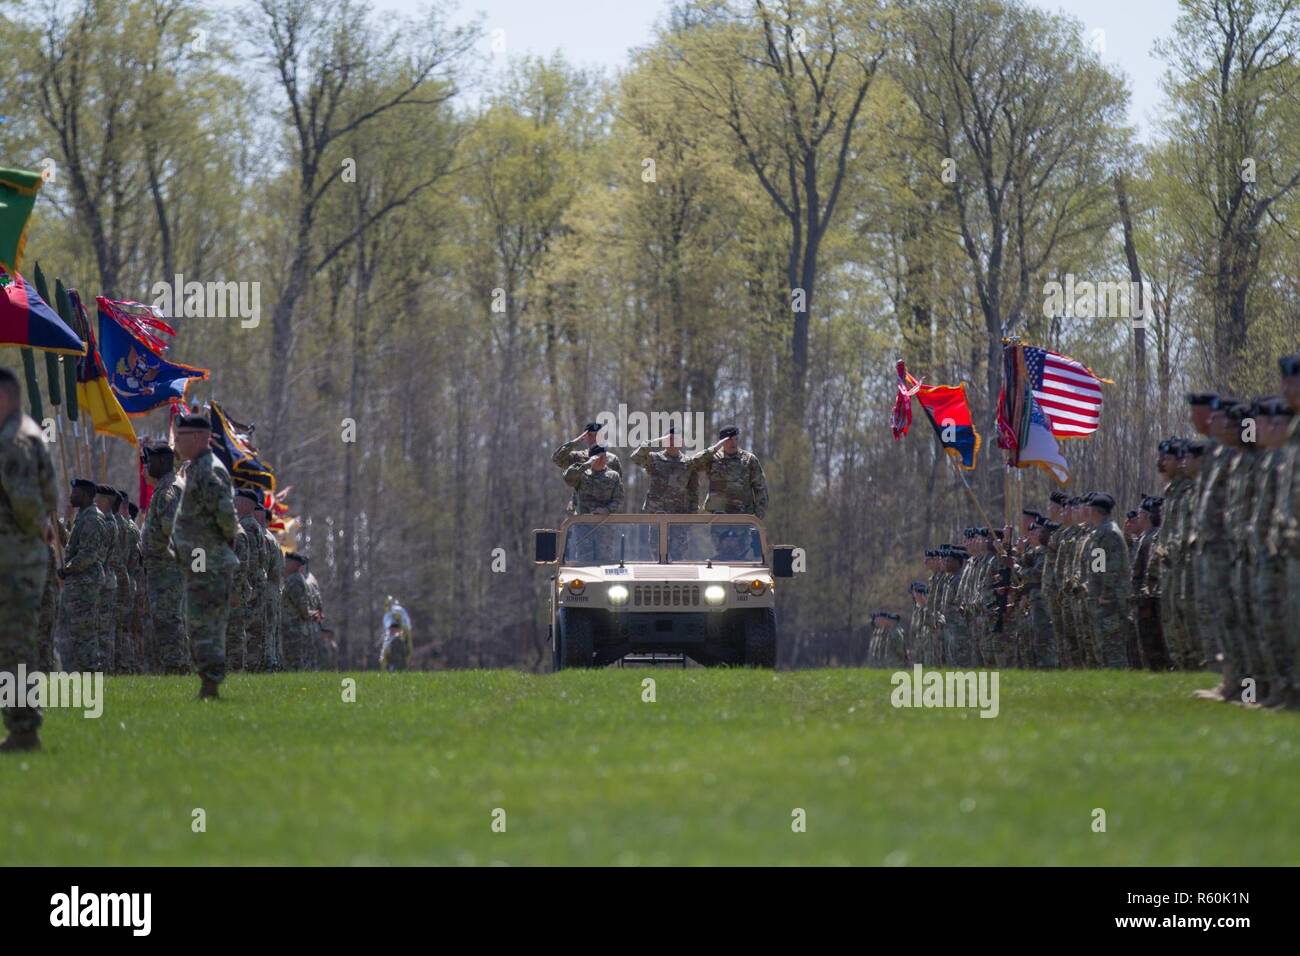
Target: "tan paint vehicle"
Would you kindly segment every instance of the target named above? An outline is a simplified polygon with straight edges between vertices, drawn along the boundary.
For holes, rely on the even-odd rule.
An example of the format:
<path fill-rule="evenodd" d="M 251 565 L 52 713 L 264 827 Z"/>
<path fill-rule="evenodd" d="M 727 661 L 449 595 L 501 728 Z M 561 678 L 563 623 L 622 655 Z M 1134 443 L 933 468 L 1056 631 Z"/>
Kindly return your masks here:
<path fill-rule="evenodd" d="M 750 515 L 613 514 L 576 516 L 566 519 L 558 530 L 534 530 L 535 563 L 557 566 L 550 580 L 550 631 L 555 669 L 605 666 L 633 653 L 661 652 L 686 655 L 702 664 L 774 667 L 777 653 L 775 599 L 776 579 L 792 577 L 793 547 L 769 546 L 763 522 Z"/>

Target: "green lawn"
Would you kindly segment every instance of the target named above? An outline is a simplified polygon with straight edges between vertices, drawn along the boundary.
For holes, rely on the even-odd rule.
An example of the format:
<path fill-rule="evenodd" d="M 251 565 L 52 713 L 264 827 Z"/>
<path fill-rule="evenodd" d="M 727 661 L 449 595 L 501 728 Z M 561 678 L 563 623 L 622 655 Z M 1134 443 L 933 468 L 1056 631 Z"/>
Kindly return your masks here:
<path fill-rule="evenodd" d="M 1214 682 L 1208 674 L 1002 672 L 1000 716 L 983 720 L 973 711 L 894 709 L 888 672 L 857 670 L 781 672 L 660 668 L 536 675 L 496 671 L 357 675 L 357 701 L 343 703 L 338 674 L 238 676 L 226 681 L 219 704 L 194 703 L 196 679 L 117 678 L 107 681 L 105 715 L 94 721 L 67 710 L 47 712 L 41 753 L 0 759 L 0 863 L 6 864 L 1094 864 L 1300 864 L 1300 827 L 1295 826 L 1300 770 L 1300 714 L 1255 711 L 1189 698 L 1189 691 Z M 657 703 L 642 702 L 641 680 L 657 680 Z M 1106 809 L 1107 833 L 1092 832 L 1092 808 Z M 791 832 L 793 808 L 806 810 L 806 833 Z M 206 810 L 206 833 L 191 832 L 193 809 Z M 492 833 L 493 809 L 505 809 L 506 833 Z"/>

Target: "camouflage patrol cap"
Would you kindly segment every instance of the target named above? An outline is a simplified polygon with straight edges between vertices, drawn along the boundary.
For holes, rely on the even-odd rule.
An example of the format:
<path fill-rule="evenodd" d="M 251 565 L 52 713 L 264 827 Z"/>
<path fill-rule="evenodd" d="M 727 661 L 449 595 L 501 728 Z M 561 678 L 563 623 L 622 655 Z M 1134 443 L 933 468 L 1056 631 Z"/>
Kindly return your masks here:
<path fill-rule="evenodd" d="M 1279 368 L 1281 376 L 1285 378 L 1300 376 L 1300 353 L 1297 353 L 1279 358 Z"/>

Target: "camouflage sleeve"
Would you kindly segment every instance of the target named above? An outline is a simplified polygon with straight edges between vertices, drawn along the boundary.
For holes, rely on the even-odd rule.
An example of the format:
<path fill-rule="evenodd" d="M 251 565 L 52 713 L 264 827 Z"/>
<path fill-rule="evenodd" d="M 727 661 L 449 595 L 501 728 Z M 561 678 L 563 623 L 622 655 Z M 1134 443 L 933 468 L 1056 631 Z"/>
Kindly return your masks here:
<path fill-rule="evenodd" d="M 559 467 L 567 469 L 571 464 L 571 457 L 574 452 L 582 449 L 583 444 L 583 439 L 579 437 L 564 443 L 553 453 L 552 458 L 553 463 Z"/>
<path fill-rule="evenodd" d="M 697 513 L 700 506 L 699 494 L 700 472 L 688 470 L 686 483 L 687 509 L 687 513 Z"/>
<path fill-rule="evenodd" d="M 308 597 L 305 585 L 301 580 L 301 574 L 291 576 L 290 581 L 285 586 L 283 598 L 285 607 L 295 617 L 302 621 L 308 620 L 310 613 Z"/>
<path fill-rule="evenodd" d="M 570 486 L 576 488 L 580 481 L 583 472 L 585 468 L 585 462 L 576 462 L 566 467 L 563 477 L 564 482 Z"/>
<path fill-rule="evenodd" d="M 687 459 L 688 471 L 691 474 L 703 473 L 708 474 L 716 450 L 716 446 L 711 446 L 696 454 Z"/>
<path fill-rule="evenodd" d="M 74 533 L 70 537 L 65 555 L 65 571 L 72 573 L 79 573 L 87 569 L 95 562 L 98 549 L 94 546 L 93 535 L 94 524 L 84 521 L 80 526 L 74 525 Z"/>
<path fill-rule="evenodd" d="M 636 449 L 629 458 L 630 462 L 643 468 L 649 469 L 651 462 L 651 450 L 649 445 L 643 444 Z"/>
<path fill-rule="evenodd" d="M 39 538 L 42 533 L 46 516 L 56 505 L 48 500 L 47 486 L 50 482 L 42 480 L 42 464 L 40 456 L 45 449 L 21 437 L 11 443 L 0 461 L 0 484 L 9 500 L 10 509 L 19 530 L 30 537 Z"/>
<path fill-rule="evenodd" d="M 1094 547 L 1103 550 L 1105 564 L 1104 571 L 1099 573 L 1098 597 L 1104 601 L 1122 600 L 1127 597 L 1131 583 L 1127 565 L 1127 547 L 1122 534 L 1104 534 L 1100 540 L 1096 541 Z"/>
<path fill-rule="evenodd" d="M 616 454 L 609 452 L 607 455 L 607 468 L 621 476 L 622 472 L 621 467 L 621 462 L 619 458 Z"/>
<path fill-rule="evenodd" d="M 224 540 L 230 541 L 234 538 L 239 527 L 238 517 L 233 504 L 233 487 L 229 476 L 223 471 L 210 473 L 210 479 L 213 483 L 211 490 L 211 498 L 212 516 L 217 527 Z"/>
<path fill-rule="evenodd" d="M 625 491 L 623 483 L 620 475 L 615 492 L 609 506 L 610 513 L 620 513 L 624 511 L 625 497 Z"/>
<path fill-rule="evenodd" d="M 1272 523 L 1279 553 L 1290 555 L 1300 555 L 1300 500 L 1300 482 L 1296 478 L 1296 470 L 1300 465 L 1300 449 L 1293 445 L 1284 449 L 1283 455 L 1278 465 L 1280 470 L 1277 488 L 1275 493 Z"/>
<path fill-rule="evenodd" d="M 750 464 L 750 480 L 751 488 L 754 499 L 754 513 L 760 520 L 764 518 L 768 505 L 768 491 L 765 478 L 761 464 L 756 457 L 752 457 Z"/>

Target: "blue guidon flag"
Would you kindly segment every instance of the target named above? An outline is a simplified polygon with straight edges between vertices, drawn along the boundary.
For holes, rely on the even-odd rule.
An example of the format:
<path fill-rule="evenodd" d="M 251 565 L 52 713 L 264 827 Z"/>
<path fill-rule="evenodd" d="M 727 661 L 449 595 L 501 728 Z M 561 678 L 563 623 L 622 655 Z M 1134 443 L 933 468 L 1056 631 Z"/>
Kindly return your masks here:
<path fill-rule="evenodd" d="M 161 406 L 184 401 L 189 384 L 194 380 L 205 380 L 210 376 L 208 370 L 170 361 L 161 355 L 169 347 L 161 335 L 175 336 L 175 330 L 158 318 L 148 306 L 133 302 L 117 302 L 101 296 L 97 298 L 99 337 L 98 345 L 111 386 L 123 409 L 130 416 L 141 416 Z"/>

